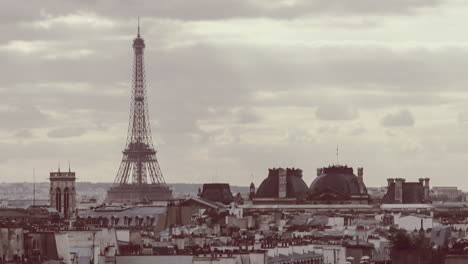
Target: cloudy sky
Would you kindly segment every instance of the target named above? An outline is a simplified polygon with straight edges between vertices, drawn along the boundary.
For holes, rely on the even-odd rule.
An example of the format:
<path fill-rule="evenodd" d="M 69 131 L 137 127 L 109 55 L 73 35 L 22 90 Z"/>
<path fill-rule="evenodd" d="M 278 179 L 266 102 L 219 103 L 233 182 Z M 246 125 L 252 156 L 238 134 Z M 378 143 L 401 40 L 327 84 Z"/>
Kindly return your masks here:
<path fill-rule="evenodd" d="M 142 34 L 147 46 L 145 54 L 147 83 L 152 131 L 161 167 L 167 182 L 227 182 L 237 185 L 248 185 L 252 179 L 258 186 L 270 167 L 298 167 L 303 169 L 305 183 L 310 184 L 318 167 L 336 163 L 336 145 L 340 148 L 339 163 L 365 167 L 365 179 L 368 186 L 385 186 L 387 177 L 402 177 L 412 180 L 430 176 L 433 185 L 453 185 L 468 189 L 468 35 L 466 31 L 468 4 L 465 0 L 243 0 L 204 0 L 194 1 L 172 0 L 121 1 L 99 0 L 73 1 L 58 0 L 32 1 L 4 0 L 0 15 L 0 182 L 32 181 L 32 171 L 35 167 L 38 179 L 45 181 L 50 170 L 54 170 L 59 162 L 66 168 L 69 160 L 81 181 L 113 182 L 121 158 L 127 131 L 131 87 L 132 41 L 136 34 L 137 16 L 141 16 Z"/>

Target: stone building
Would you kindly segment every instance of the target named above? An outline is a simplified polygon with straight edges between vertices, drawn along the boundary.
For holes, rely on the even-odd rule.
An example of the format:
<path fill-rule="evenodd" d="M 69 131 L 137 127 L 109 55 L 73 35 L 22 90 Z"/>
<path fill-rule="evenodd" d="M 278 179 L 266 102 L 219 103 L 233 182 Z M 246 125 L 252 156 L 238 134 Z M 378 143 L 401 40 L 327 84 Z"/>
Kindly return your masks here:
<path fill-rule="evenodd" d="M 76 206 L 76 192 L 75 185 L 76 179 L 75 172 L 71 172 L 71 169 L 67 172 L 61 172 L 59 168 L 57 172 L 50 172 L 50 207 L 54 208 L 66 218 L 69 218 L 73 216 Z"/>
<path fill-rule="evenodd" d="M 429 178 L 420 178 L 418 182 L 406 182 L 406 180 L 402 178 L 387 178 L 388 186 L 387 192 L 383 199 L 383 204 L 417 204 L 430 203 L 430 195 Z"/>
<path fill-rule="evenodd" d="M 307 199 L 309 201 L 316 204 L 368 204 L 369 200 L 369 196 L 363 178 L 363 168 L 358 168 L 357 176 L 353 173 L 353 168 L 339 165 L 333 165 L 333 166 L 317 169 L 317 176 L 310 186 L 310 192 Z"/>
<path fill-rule="evenodd" d="M 432 201 L 453 202 L 465 202 L 465 195 L 464 195 L 462 190 L 460 190 L 455 186 L 443 186 L 439 187 L 433 187 L 430 192 L 430 197 Z"/>
<path fill-rule="evenodd" d="M 275 203 L 282 202 L 286 202 L 295 203 L 296 201 L 304 199 L 308 191 L 307 185 L 302 178 L 302 170 L 293 168 L 275 168 L 273 169 L 269 169 L 268 177 L 261 183 L 257 191 L 254 199 L 254 203 L 265 202 Z"/>
<path fill-rule="evenodd" d="M 203 189 L 200 194 L 199 197 L 209 201 L 222 203 L 223 204 L 227 204 L 231 203 L 234 199 L 230 187 L 230 185 L 226 183 L 206 183 L 208 184 L 203 184 Z"/>

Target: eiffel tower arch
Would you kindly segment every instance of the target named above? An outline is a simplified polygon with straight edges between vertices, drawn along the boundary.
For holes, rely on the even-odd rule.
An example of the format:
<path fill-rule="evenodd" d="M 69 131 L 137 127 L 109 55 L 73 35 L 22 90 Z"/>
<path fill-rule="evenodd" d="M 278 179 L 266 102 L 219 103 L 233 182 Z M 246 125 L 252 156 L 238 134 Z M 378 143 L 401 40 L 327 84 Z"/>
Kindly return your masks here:
<path fill-rule="evenodd" d="M 153 145 L 150 126 L 145 83 L 144 56 L 145 41 L 140 37 L 140 29 L 138 25 L 138 33 L 133 42 L 134 57 L 133 70 L 132 91 L 128 132 L 126 144 L 123 154 L 122 160 L 112 187 L 107 192 L 107 202 L 134 203 L 156 201 L 160 201 L 172 199 L 172 191 L 166 184 L 156 156 L 156 151 Z"/>

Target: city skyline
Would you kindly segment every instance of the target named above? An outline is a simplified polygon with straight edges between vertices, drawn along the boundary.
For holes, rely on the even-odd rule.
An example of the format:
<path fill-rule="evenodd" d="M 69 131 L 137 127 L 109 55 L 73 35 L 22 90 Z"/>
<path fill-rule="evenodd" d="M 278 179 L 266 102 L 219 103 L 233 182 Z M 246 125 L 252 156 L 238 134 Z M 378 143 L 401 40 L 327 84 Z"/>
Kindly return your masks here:
<path fill-rule="evenodd" d="M 465 171 L 464 162 L 468 157 L 468 94 L 466 89 L 468 65 L 468 37 L 461 35 L 467 5 L 460 1 L 397 1 L 376 5 L 367 0 L 353 2 L 318 1 L 280 1 L 269 4 L 265 1 L 227 1 L 231 8 L 213 9 L 214 0 L 191 6 L 187 3 L 161 1 L 161 5 L 148 8 L 131 6 L 119 2 L 91 1 L 84 3 L 49 1 L 36 8 L 25 8 L 32 4 L 25 1 L 12 2 L 6 10 L 0 11 L 2 32 L 8 32 L 0 37 L 1 78 L 0 83 L 0 175 L 5 182 L 32 181 L 32 169 L 36 168 L 37 181 L 44 180 L 59 162 L 68 169 L 68 160 L 80 181 L 112 182 L 116 174 L 126 136 L 131 85 L 132 41 L 135 36 L 138 15 L 147 47 L 145 52 L 147 84 L 152 133 L 159 160 L 167 182 L 228 182 L 235 185 L 259 184 L 272 167 L 297 167 L 303 169 L 305 183 L 310 184 L 315 177 L 316 168 L 336 163 L 336 145 L 340 147 L 340 163 L 355 167 L 364 167 L 364 180 L 368 186 L 386 186 L 386 178 L 402 177 L 412 180 L 429 176 L 432 186 L 453 185 L 468 190 L 468 182 L 459 182 Z M 210 12 L 204 12 L 204 5 L 211 5 Z"/>

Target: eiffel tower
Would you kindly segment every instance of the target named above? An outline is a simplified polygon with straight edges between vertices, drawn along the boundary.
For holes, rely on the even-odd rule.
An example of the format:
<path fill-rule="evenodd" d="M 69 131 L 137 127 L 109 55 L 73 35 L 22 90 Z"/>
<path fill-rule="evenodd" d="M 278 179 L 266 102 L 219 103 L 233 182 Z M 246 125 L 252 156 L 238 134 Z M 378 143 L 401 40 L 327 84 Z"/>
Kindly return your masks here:
<path fill-rule="evenodd" d="M 138 22 L 138 33 L 133 42 L 134 59 L 133 66 L 133 80 L 129 122 L 126 146 L 123 152 L 123 157 L 115 179 L 114 184 L 107 192 L 107 202 L 132 203 L 166 200 L 172 199 L 172 192 L 166 184 L 158 162 L 152 140 L 149 120 L 148 107 L 145 85 L 144 54 L 145 43 L 143 39 L 140 35 L 140 28 Z"/>

